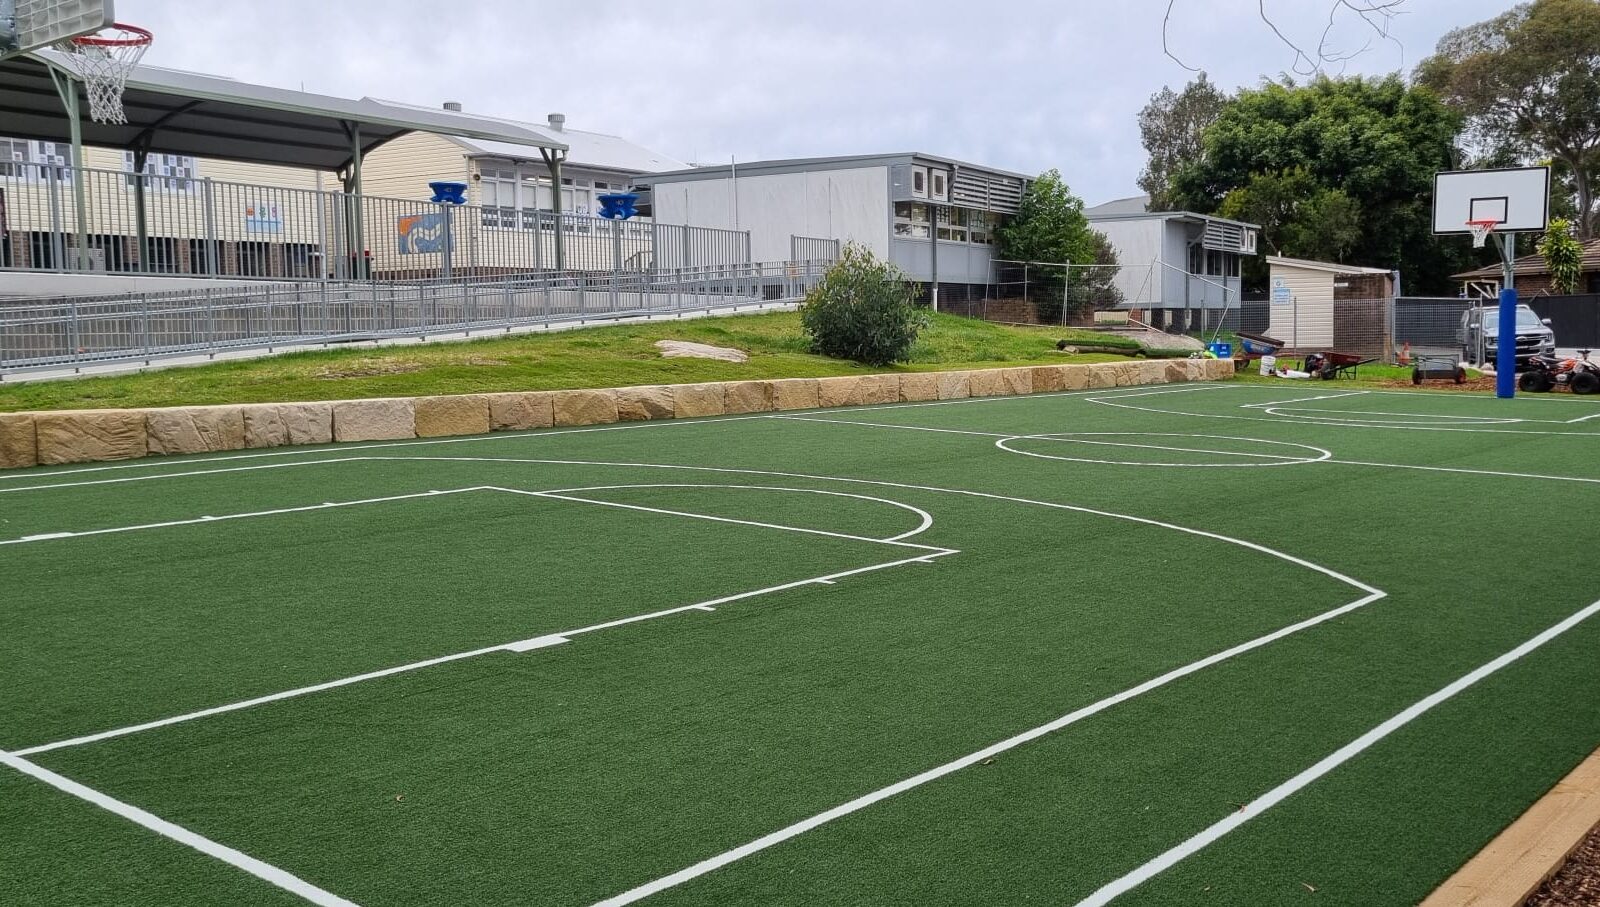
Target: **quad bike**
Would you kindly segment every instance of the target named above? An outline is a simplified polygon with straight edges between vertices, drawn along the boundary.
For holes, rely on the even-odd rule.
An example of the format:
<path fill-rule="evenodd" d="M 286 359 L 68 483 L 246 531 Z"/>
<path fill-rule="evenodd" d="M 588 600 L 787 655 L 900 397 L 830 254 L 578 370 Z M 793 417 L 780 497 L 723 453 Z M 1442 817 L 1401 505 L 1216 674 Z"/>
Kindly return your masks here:
<path fill-rule="evenodd" d="M 1518 388 L 1526 392 L 1547 392 L 1558 386 L 1567 386 L 1573 393 L 1586 395 L 1600 392 L 1600 363 L 1591 362 L 1588 357 L 1590 350 L 1584 349 L 1576 357 L 1558 358 L 1553 356 L 1535 355 L 1531 357 L 1527 367 L 1519 377 Z"/>

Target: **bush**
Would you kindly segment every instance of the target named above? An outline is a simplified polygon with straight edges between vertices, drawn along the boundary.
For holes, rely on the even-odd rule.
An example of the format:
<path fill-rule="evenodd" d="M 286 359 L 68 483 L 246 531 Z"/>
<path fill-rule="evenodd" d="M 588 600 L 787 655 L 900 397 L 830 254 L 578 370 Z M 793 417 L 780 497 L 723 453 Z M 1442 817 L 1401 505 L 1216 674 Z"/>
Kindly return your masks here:
<path fill-rule="evenodd" d="M 839 261 L 829 268 L 817 287 L 808 295 L 800 310 L 802 325 L 811 339 L 812 350 L 823 355 L 879 366 L 906 359 L 921 329 L 927 325 L 927 317 L 914 304 L 915 288 L 899 268 L 881 261 L 864 248 L 853 243 L 846 246 Z"/>

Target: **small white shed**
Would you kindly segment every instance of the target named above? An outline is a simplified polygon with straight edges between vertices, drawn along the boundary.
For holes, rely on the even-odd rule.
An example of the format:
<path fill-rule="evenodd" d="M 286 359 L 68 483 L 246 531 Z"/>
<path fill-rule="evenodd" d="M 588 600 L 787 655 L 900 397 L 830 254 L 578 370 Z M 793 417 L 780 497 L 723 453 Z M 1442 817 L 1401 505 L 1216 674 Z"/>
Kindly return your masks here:
<path fill-rule="evenodd" d="M 1269 255 L 1269 335 L 1284 342 L 1289 349 L 1358 347 L 1363 348 L 1387 346 L 1388 338 L 1381 335 L 1388 301 L 1393 298 L 1394 272 L 1382 269 Z"/>

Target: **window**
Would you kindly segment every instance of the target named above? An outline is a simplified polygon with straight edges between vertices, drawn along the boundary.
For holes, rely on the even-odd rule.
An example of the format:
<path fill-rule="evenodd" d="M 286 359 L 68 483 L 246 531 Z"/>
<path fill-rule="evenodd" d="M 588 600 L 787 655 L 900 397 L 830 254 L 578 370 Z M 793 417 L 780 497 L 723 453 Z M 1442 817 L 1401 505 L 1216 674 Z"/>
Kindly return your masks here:
<path fill-rule="evenodd" d="M 175 192 L 194 192 L 197 173 L 196 158 L 186 156 L 156 153 L 147 155 L 143 172 L 148 178 L 147 187 L 162 191 Z M 133 151 L 123 151 L 123 170 L 131 174 L 135 172 L 135 157 Z M 126 181 L 129 187 L 135 186 L 135 182 L 131 177 Z"/>
<path fill-rule="evenodd" d="M 1206 274 L 1209 276 L 1223 276 L 1223 253 L 1217 250 L 1206 250 Z"/>
<path fill-rule="evenodd" d="M 926 167 L 912 167 L 912 193 L 914 197 L 921 198 L 926 198 L 928 194 L 927 192 L 928 170 Z"/>
<path fill-rule="evenodd" d="M 138 270 L 151 273 L 178 273 L 177 248 L 177 240 L 170 237 L 148 237 L 146 241 L 146 257 Z"/>
<path fill-rule="evenodd" d="M 969 221 L 970 228 L 969 241 L 975 244 L 992 244 L 994 240 L 993 232 L 999 225 L 1002 217 L 996 213 L 974 210 L 970 212 Z"/>
<path fill-rule="evenodd" d="M 1188 273 L 1198 275 L 1203 273 L 1204 257 L 1205 250 L 1200 246 L 1196 244 L 1192 244 L 1188 246 Z"/>
<path fill-rule="evenodd" d="M 221 272 L 221 262 L 219 252 L 219 246 L 215 241 L 210 242 L 200 239 L 190 239 L 188 245 L 188 266 L 185 273 L 198 274 L 207 274 L 212 273 L 214 264 L 217 271 Z"/>
<path fill-rule="evenodd" d="M 44 142 L 5 138 L 0 138 L 0 177 L 9 177 L 31 181 L 45 182 L 53 174 L 55 178 L 69 183 L 73 177 L 70 167 L 70 145 L 63 143 Z"/>
<path fill-rule="evenodd" d="M 29 261 L 34 268 L 60 268 L 63 263 L 58 259 L 57 250 L 62 251 L 62 257 L 67 257 L 66 235 L 41 232 L 30 232 L 28 236 L 29 240 Z"/>
<path fill-rule="evenodd" d="M 938 170 L 930 170 L 931 198 L 938 200 L 948 200 L 947 172 Z"/>
<path fill-rule="evenodd" d="M 928 206 L 920 203 L 906 202 L 896 202 L 895 207 L 895 216 L 894 235 L 902 238 L 929 238 L 931 229 Z"/>
<path fill-rule="evenodd" d="M 309 278 L 318 276 L 318 268 L 316 263 L 320 257 L 315 246 L 311 244 L 299 243 L 283 245 L 285 260 L 286 276 L 291 277 Z"/>
<path fill-rule="evenodd" d="M 1241 255 L 1233 253 L 1225 253 L 1225 258 L 1226 276 L 1236 278 L 1240 276 L 1241 272 Z"/>
<path fill-rule="evenodd" d="M 967 209 L 955 208 L 941 209 L 939 216 L 940 223 L 939 232 L 939 239 L 943 241 L 963 242 L 967 240 L 968 233 L 969 213 Z"/>
<path fill-rule="evenodd" d="M 270 276 L 269 259 L 271 252 L 271 245 L 265 242 L 238 242 L 237 247 L 237 275 L 242 276 L 256 276 L 261 277 Z"/>

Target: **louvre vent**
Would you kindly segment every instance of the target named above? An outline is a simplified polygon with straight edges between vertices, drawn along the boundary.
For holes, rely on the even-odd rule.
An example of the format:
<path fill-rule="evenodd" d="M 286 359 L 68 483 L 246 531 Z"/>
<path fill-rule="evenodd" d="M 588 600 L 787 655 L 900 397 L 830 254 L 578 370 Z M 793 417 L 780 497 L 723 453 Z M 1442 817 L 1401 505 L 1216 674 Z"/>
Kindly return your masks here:
<path fill-rule="evenodd" d="M 1019 210 L 1023 191 L 1023 183 L 1020 179 L 982 173 L 962 168 L 956 168 L 951 184 L 950 202 L 954 205 L 1002 213 L 1013 214 Z"/>

